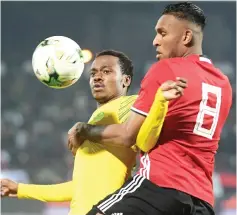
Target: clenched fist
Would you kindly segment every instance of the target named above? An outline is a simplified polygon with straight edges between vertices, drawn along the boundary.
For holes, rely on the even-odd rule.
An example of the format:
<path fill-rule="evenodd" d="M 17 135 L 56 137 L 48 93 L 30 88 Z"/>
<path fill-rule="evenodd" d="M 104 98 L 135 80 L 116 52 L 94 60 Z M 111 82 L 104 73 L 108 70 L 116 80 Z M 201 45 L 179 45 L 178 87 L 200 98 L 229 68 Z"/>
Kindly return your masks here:
<path fill-rule="evenodd" d="M 18 187 L 18 183 L 15 182 L 11 180 L 7 179 L 0 179 L 1 185 L 1 197 L 12 197 L 16 198 L 17 196 Z"/>

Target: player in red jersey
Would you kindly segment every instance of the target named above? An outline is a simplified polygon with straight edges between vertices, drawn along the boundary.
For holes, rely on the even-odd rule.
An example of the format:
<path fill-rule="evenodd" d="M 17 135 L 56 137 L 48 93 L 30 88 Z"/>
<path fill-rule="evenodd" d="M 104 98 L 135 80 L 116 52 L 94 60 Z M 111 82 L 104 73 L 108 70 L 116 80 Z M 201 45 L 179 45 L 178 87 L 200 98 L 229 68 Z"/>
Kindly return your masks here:
<path fill-rule="evenodd" d="M 112 142 L 119 145 L 129 147 L 134 144 L 141 126 L 149 112 L 157 90 L 164 81 L 173 80 L 177 77 L 185 77 L 188 81 L 188 87 L 185 91 L 183 96 L 176 100 L 170 101 L 162 132 L 156 146 L 147 153 L 142 154 L 140 168 L 137 175 L 124 184 L 122 188 L 98 203 L 88 214 L 121 214 L 125 215 L 136 214 L 158 215 L 163 214 L 169 215 L 214 214 L 213 208 L 214 202 L 212 179 L 215 158 L 222 129 L 230 109 L 232 100 L 232 90 L 228 78 L 217 69 L 209 58 L 204 56 L 202 52 L 203 31 L 206 19 L 202 10 L 192 3 L 188 2 L 167 5 L 155 27 L 156 33 L 153 44 L 156 48 L 158 62 L 151 67 L 142 82 L 138 98 L 132 108 L 132 112 L 129 119 L 123 125 L 93 126 L 79 122 L 75 128 L 79 137 L 102 143 Z M 73 144 L 79 144 L 75 140 Z"/>

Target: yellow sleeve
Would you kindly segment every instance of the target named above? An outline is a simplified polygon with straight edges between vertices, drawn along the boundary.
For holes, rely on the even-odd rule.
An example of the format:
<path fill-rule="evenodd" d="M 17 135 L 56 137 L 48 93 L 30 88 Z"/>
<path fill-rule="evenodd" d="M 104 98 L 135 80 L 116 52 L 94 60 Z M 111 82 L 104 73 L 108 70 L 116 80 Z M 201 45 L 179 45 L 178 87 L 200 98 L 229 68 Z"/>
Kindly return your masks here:
<path fill-rule="evenodd" d="M 119 105 L 118 113 L 119 123 L 121 123 L 121 124 L 125 122 L 128 118 L 129 117 L 132 105 L 133 105 L 137 98 L 137 95 L 130 95 L 132 96 L 128 96 L 122 97 L 122 98 L 120 102 L 120 107 Z M 135 145 L 134 144 L 131 148 L 136 152 L 138 152 L 137 146 Z"/>
<path fill-rule="evenodd" d="M 72 197 L 73 189 L 73 183 L 74 182 L 70 181 L 65 183 L 50 185 L 41 185 L 29 184 L 25 184 L 19 183 L 18 187 L 18 191 L 17 195 L 19 199 L 33 199 L 45 202 L 58 202 L 71 201 Z"/>
<path fill-rule="evenodd" d="M 136 95 L 132 95 L 134 96 L 129 96 L 121 97 L 120 102 L 120 104 L 118 110 L 118 118 L 119 122 L 117 123 L 124 123 L 128 118 L 130 114 L 130 110 L 135 101 L 136 101 L 137 97 Z"/>
<path fill-rule="evenodd" d="M 151 108 L 148 115 L 142 125 L 140 129 L 136 140 L 136 144 L 143 152 L 147 152 L 153 148 L 156 144 L 163 126 L 164 120 L 168 110 L 168 101 L 166 101 L 160 89 L 159 88 L 156 94 Z"/>

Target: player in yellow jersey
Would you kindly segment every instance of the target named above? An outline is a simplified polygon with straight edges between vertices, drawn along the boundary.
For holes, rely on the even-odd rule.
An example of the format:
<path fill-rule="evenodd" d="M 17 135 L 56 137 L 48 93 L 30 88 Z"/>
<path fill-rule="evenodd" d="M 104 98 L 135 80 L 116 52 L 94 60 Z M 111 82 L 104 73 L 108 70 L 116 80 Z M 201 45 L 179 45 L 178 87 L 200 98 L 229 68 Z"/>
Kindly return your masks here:
<path fill-rule="evenodd" d="M 118 147 L 107 144 L 102 145 L 92 142 L 86 141 L 78 148 L 70 148 L 76 155 L 74 165 L 73 179 L 72 181 L 54 185 L 40 185 L 18 184 L 9 180 L 1 180 L 1 195 L 5 196 L 23 198 L 35 199 L 43 201 L 71 201 L 70 215 L 85 215 L 91 208 L 95 204 L 100 200 L 120 187 L 130 175 L 132 167 L 135 163 L 135 158 L 136 154 L 133 148 Z M 97 55 L 92 65 L 91 71 L 90 84 L 93 96 L 98 101 L 98 108 L 90 118 L 89 123 L 93 125 L 104 125 L 124 122 L 128 116 L 130 108 L 135 100 L 137 96 L 125 96 L 132 79 L 132 65 L 129 59 L 121 53 L 113 51 L 104 51 Z M 161 91 L 158 91 L 153 110 L 161 109 L 159 116 L 155 118 L 148 116 L 144 122 L 144 126 L 153 129 L 152 135 L 148 132 L 142 132 L 141 136 L 152 142 L 153 136 L 155 134 L 154 144 L 159 134 L 167 109 L 168 103 L 164 98 Z M 141 145 L 144 141 L 138 146 L 146 151 L 146 145 Z"/>
<path fill-rule="evenodd" d="M 2 196 L 17 197 L 21 199 L 35 199 L 46 202 L 65 201 L 71 201 L 70 208 L 70 215 L 85 215 L 91 208 L 95 204 L 101 199 L 118 189 L 130 175 L 136 159 L 136 153 L 134 149 L 99 144 L 85 141 L 80 148 L 76 151 L 74 165 L 73 177 L 72 181 L 66 182 L 61 184 L 49 185 L 18 184 L 9 180 L 1 180 L 1 192 Z M 126 96 L 127 91 L 131 83 L 133 75 L 133 67 L 132 63 L 127 56 L 122 53 L 115 51 L 110 50 L 100 52 L 96 57 L 92 65 L 90 72 L 90 85 L 93 97 L 98 102 L 98 107 L 89 119 L 89 123 L 95 125 L 104 125 L 124 122 L 128 117 L 130 108 L 135 100 L 137 96 Z"/>

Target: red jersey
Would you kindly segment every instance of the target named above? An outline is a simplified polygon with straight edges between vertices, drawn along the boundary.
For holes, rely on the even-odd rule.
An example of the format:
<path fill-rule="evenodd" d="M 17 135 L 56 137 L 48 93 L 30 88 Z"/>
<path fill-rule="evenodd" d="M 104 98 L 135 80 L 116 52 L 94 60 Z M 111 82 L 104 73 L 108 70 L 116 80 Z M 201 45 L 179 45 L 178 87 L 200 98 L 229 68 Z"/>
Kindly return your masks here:
<path fill-rule="evenodd" d="M 132 108 L 132 110 L 143 115 L 147 115 L 153 102 L 156 92 L 162 83 L 168 80 L 176 80 L 176 77 L 182 77 L 188 79 L 188 87 L 184 92 L 183 96 L 175 100 L 170 101 L 168 110 L 162 130 L 156 147 L 148 153 L 141 157 L 139 173 L 147 178 L 154 183 L 161 187 L 172 188 L 189 194 L 207 202 L 213 206 L 214 201 L 212 181 L 212 177 L 214 166 L 214 157 L 218 148 L 221 132 L 229 112 L 232 101 L 232 90 L 228 78 L 217 69 L 208 58 L 197 55 L 192 55 L 184 58 L 175 58 L 162 60 L 154 64 L 147 73 L 142 82 L 138 98 Z"/>

